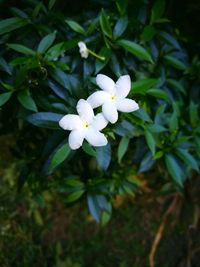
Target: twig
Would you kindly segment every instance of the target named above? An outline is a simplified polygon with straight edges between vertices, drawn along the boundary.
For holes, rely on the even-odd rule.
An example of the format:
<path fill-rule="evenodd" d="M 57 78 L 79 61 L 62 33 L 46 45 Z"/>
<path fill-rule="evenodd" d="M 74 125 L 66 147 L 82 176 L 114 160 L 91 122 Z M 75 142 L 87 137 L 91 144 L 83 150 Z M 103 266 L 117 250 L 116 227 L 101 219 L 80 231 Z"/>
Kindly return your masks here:
<path fill-rule="evenodd" d="M 159 227 L 155 237 L 153 241 L 151 249 L 149 255 L 149 263 L 150 267 L 154 267 L 155 265 L 155 254 L 158 246 L 163 234 L 168 217 L 173 211 L 177 204 L 178 200 L 178 195 L 175 195 L 175 196 L 171 204 L 163 216 L 162 221 Z"/>

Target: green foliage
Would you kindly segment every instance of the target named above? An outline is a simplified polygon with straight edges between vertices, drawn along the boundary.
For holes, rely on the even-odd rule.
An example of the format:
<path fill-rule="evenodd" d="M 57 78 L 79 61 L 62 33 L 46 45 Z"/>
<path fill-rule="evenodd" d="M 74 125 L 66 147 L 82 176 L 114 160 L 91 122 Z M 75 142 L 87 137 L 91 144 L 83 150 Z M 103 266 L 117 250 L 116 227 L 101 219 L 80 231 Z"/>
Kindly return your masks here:
<path fill-rule="evenodd" d="M 23 1 L 23 8 L 17 3 L 7 11 L 0 22 L 0 113 L 2 120 L 2 128 L 16 134 L 16 149 L 24 161 L 24 167 L 19 175 L 26 177 L 22 184 L 28 184 L 32 190 L 37 180 L 43 190 L 42 180 L 46 179 L 46 188 L 50 188 L 49 176 L 66 178 L 65 188 L 69 188 L 65 197 L 66 203 L 72 203 L 82 199 L 87 199 L 89 210 L 98 222 L 104 224 L 110 219 L 112 198 L 118 194 L 134 194 L 137 190 L 137 185 L 128 179 L 130 170 L 136 174 L 154 169 L 160 176 L 163 187 L 166 183 L 176 184 L 177 191 L 184 187 L 184 183 L 194 171 L 199 172 L 200 143 L 199 112 L 199 84 L 200 62 L 198 56 L 187 48 L 193 45 L 184 37 L 178 29 L 174 29 L 166 16 L 167 1 L 154 1 L 151 9 L 145 1 L 136 5 L 130 1 L 110 1 L 102 6 L 99 1 L 93 1 L 90 8 L 84 0 L 80 7 L 86 12 L 75 11 L 71 12 L 65 5 L 52 0 L 47 3 L 37 1 Z M 132 84 L 129 98 L 134 98 L 141 108 L 133 113 L 119 113 L 119 122 L 115 125 L 109 125 L 104 131 L 109 141 L 106 147 L 93 148 L 85 141 L 81 149 L 71 152 L 67 143 L 68 133 L 60 129 L 58 122 L 64 115 L 76 113 L 76 103 L 81 98 L 86 99 L 96 88 L 95 78 L 98 73 L 102 73 L 116 80 L 121 75 L 129 74 L 132 80 Z M 78 41 L 85 41 L 90 54 L 87 59 L 81 58 L 78 46 Z M 17 140 L 23 137 L 23 147 Z M 72 174 L 77 176 L 73 185 Z M 122 167 L 124 173 L 119 173 Z M 77 180 L 82 186 L 77 186 Z"/>

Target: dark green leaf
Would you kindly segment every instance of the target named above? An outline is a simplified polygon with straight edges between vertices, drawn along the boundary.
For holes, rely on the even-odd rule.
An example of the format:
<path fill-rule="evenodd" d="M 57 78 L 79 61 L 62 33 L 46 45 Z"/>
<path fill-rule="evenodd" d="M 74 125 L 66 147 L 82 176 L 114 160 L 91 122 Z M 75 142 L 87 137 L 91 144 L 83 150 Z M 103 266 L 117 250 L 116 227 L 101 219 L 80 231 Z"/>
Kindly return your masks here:
<path fill-rule="evenodd" d="M 82 146 L 82 148 L 84 151 L 85 152 L 89 155 L 95 157 L 96 157 L 96 152 L 93 148 L 92 146 L 85 142 L 84 142 Z"/>
<path fill-rule="evenodd" d="M 119 37 L 123 34 L 126 29 L 128 24 L 128 20 L 127 16 L 123 16 L 125 17 L 121 17 L 117 22 L 114 28 L 113 33 L 114 38 L 118 38 Z"/>
<path fill-rule="evenodd" d="M 10 98 L 12 94 L 12 92 L 8 92 L 0 94 L 0 106 L 4 105 Z"/>
<path fill-rule="evenodd" d="M 0 35 L 3 34 L 7 33 L 22 27 L 28 24 L 28 21 L 27 20 L 23 18 L 13 17 L 14 18 L 10 18 L 3 20 L 0 21 Z"/>
<path fill-rule="evenodd" d="M 159 79 L 153 79 L 149 78 L 147 79 L 139 80 L 135 82 L 132 83 L 132 85 L 130 95 L 139 94 L 143 94 L 149 90 L 149 89 L 153 87 L 158 83 Z"/>
<path fill-rule="evenodd" d="M 150 152 L 148 152 L 143 158 L 140 164 L 138 172 L 139 173 L 145 172 L 151 169 L 151 168 L 155 162 L 152 157 L 152 153 Z"/>
<path fill-rule="evenodd" d="M 51 160 L 51 163 L 49 169 L 51 172 L 54 169 L 64 161 L 69 155 L 71 151 L 71 150 L 68 144 L 64 144 L 60 147 L 59 147 L 53 156 Z"/>
<path fill-rule="evenodd" d="M 109 166 L 111 159 L 111 149 L 109 144 L 105 145 L 107 146 L 97 147 L 96 150 L 96 159 L 99 166 L 99 167 L 105 171 Z"/>
<path fill-rule="evenodd" d="M 95 67 L 95 74 L 99 73 L 99 71 L 105 67 L 109 61 L 111 56 L 111 54 L 112 54 L 110 49 L 106 47 L 103 47 L 100 52 L 99 55 L 105 58 L 105 60 L 104 61 L 97 59 L 96 58 Z"/>
<path fill-rule="evenodd" d="M 23 45 L 19 44 L 8 44 L 8 47 L 20 53 L 27 55 L 33 55 L 31 56 L 35 55 L 35 51 Z"/>
<path fill-rule="evenodd" d="M 19 101 L 22 105 L 25 108 L 32 111 L 37 112 L 37 107 L 33 99 L 30 94 L 29 90 L 23 90 L 19 92 L 17 96 Z"/>
<path fill-rule="evenodd" d="M 155 154 L 156 144 L 155 140 L 151 132 L 146 129 L 145 130 L 145 138 L 148 146 L 152 153 L 153 156 Z"/>
<path fill-rule="evenodd" d="M 81 35 L 86 35 L 86 33 L 84 29 L 81 25 L 76 22 L 72 20 L 65 20 L 65 21 L 71 29 L 78 33 L 83 34 Z"/>
<path fill-rule="evenodd" d="M 152 63 L 153 63 L 153 61 L 150 54 L 149 53 L 149 52 L 140 45 L 134 42 L 122 39 L 117 41 L 117 44 L 121 46 L 128 51 L 134 55 L 140 58 L 148 61 Z"/>
<path fill-rule="evenodd" d="M 179 148 L 177 148 L 176 151 L 176 153 L 178 156 L 180 158 L 193 169 L 197 171 L 199 171 L 198 163 L 197 162 L 193 156 L 185 149 Z"/>
<path fill-rule="evenodd" d="M 45 36 L 40 42 L 38 46 L 37 51 L 38 53 L 42 53 L 46 52 L 47 49 L 52 45 L 54 41 L 56 36 L 56 32 L 52 32 L 54 33 L 51 33 Z"/>
<path fill-rule="evenodd" d="M 26 118 L 28 122 L 29 122 L 34 125 L 40 127 L 52 129 L 60 129 L 60 127 L 58 123 L 59 121 L 63 116 L 64 115 L 60 114 L 49 112 L 40 112 L 30 115 Z"/>
<path fill-rule="evenodd" d="M 51 10 L 55 4 L 57 0 L 49 0 L 49 2 L 48 6 L 49 10 Z"/>
<path fill-rule="evenodd" d="M 69 194 L 68 194 L 67 198 L 65 200 L 66 203 L 69 203 L 77 201 L 80 197 L 84 194 L 85 190 L 81 190 L 73 192 Z"/>
<path fill-rule="evenodd" d="M 127 151 L 130 139 L 129 137 L 125 136 L 123 137 L 122 137 L 118 147 L 117 155 L 118 157 L 118 162 L 122 162 L 121 161 L 126 152 Z"/>
<path fill-rule="evenodd" d="M 169 98 L 166 92 L 160 89 L 151 89 L 147 91 L 147 95 L 148 94 L 157 98 L 166 100 L 168 103 L 169 99 Z"/>
<path fill-rule="evenodd" d="M 166 154 L 165 157 L 165 162 L 168 170 L 170 174 L 176 183 L 180 185 L 181 186 L 183 186 L 184 178 L 184 174 L 181 167 L 175 157 L 171 154 Z"/>
<path fill-rule="evenodd" d="M 179 91 L 183 93 L 183 94 L 187 93 L 185 91 L 185 89 L 181 83 L 182 82 L 172 79 L 168 79 L 166 80 L 168 85 L 170 85 L 170 87 L 174 88 L 174 89 Z"/>
<path fill-rule="evenodd" d="M 172 56 L 164 56 L 164 58 L 168 64 L 177 69 L 181 70 L 185 70 L 187 67 L 185 64 L 178 59 Z"/>
<path fill-rule="evenodd" d="M 104 10 L 102 10 L 100 16 L 100 25 L 103 33 L 110 38 L 112 38 L 112 31 L 109 21 L 108 17 L 105 13 Z"/>
<path fill-rule="evenodd" d="M 152 24 L 162 17 L 164 13 L 165 9 L 165 0 L 156 0 L 153 6 L 151 16 L 150 23 Z"/>
<path fill-rule="evenodd" d="M 148 41 L 152 40 L 152 39 L 155 35 L 156 34 L 156 30 L 153 26 L 149 25 L 145 26 L 141 36 L 144 41 Z"/>

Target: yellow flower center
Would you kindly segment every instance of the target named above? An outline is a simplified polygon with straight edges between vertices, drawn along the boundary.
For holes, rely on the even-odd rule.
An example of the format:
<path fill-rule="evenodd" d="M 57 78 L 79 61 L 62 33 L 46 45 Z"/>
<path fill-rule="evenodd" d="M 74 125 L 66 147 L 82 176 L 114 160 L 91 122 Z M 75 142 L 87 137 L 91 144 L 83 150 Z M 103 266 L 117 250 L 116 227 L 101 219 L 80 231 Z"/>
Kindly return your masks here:
<path fill-rule="evenodd" d="M 90 127 L 89 126 L 89 125 L 86 121 L 84 124 L 85 129 L 86 128 Z"/>
<path fill-rule="evenodd" d="M 111 95 L 110 97 L 111 101 L 115 101 L 116 97 L 117 96 Z"/>

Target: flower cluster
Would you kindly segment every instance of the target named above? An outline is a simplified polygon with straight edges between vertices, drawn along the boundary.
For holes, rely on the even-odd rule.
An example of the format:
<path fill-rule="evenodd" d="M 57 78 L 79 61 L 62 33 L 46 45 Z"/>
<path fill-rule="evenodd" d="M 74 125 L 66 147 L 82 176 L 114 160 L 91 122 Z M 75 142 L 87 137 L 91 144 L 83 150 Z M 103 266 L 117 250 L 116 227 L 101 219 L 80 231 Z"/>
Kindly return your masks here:
<path fill-rule="evenodd" d="M 104 134 L 99 132 L 107 126 L 108 122 L 115 123 L 118 119 L 118 111 L 127 112 L 132 112 L 140 108 L 134 100 L 126 98 L 131 88 L 131 83 L 130 76 L 128 75 L 121 76 L 116 83 L 110 78 L 107 76 L 102 74 L 98 74 L 96 78 L 96 83 L 101 89 L 88 97 L 87 100 L 81 99 L 78 102 L 76 107 L 78 115 L 70 114 L 64 116 L 59 122 L 60 127 L 71 132 L 69 135 L 69 145 L 71 149 L 77 149 L 81 147 L 85 138 L 92 146 L 103 146 L 107 144 L 107 140 Z M 95 115 L 93 109 L 99 107 L 102 106 L 102 112 Z"/>

